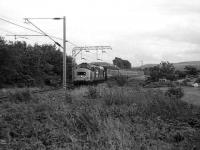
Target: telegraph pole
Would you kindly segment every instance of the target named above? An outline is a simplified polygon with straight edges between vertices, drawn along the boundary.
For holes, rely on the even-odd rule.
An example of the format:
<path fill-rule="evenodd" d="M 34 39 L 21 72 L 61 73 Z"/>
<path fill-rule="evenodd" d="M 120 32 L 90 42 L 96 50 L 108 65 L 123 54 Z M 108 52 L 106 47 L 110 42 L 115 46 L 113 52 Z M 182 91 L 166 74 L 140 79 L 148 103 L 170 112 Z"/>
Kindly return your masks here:
<path fill-rule="evenodd" d="M 66 20 L 65 16 L 62 18 L 25 18 L 25 22 L 26 21 L 31 24 L 40 31 L 39 33 L 43 34 L 43 35 L 48 37 L 53 41 L 54 41 L 55 44 L 63 48 L 63 89 L 66 90 Z M 51 19 L 58 20 L 63 19 L 63 47 L 50 36 L 48 35 L 42 30 L 30 21 L 29 19 Z"/>
<path fill-rule="evenodd" d="M 64 15 L 63 20 L 63 89 L 66 90 L 66 19 Z"/>

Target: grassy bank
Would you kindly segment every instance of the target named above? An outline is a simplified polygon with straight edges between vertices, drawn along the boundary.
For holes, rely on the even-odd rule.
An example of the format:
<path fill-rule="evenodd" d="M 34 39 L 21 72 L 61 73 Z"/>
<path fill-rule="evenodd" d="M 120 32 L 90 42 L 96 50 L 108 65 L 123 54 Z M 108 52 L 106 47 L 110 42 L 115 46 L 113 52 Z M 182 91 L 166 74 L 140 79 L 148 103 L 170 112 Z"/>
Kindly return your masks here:
<path fill-rule="evenodd" d="M 200 111 L 199 107 L 189 104 L 178 99 L 173 99 L 165 96 L 164 92 L 157 90 L 144 90 L 138 86 L 115 86 L 99 85 L 96 87 L 83 87 L 67 92 L 67 99 L 65 99 L 63 91 L 50 92 L 42 95 L 31 95 L 28 90 L 11 94 L 9 100 L 0 104 L 0 142 L 1 146 L 10 149 L 60 149 L 107 149 L 111 150 L 120 149 L 134 149 L 143 150 L 150 149 L 170 150 L 172 149 L 177 150 L 200 149 Z M 69 98 L 71 101 L 69 104 Z"/>

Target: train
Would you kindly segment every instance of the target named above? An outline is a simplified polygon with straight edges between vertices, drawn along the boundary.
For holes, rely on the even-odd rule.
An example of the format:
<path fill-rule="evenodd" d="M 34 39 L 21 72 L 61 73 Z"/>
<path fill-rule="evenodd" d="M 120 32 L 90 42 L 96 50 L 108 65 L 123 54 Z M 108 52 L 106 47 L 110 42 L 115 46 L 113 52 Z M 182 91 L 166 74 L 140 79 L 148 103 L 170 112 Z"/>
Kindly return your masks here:
<path fill-rule="evenodd" d="M 108 80 L 107 79 L 115 76 L 119 76 L 120 74 L 120 69 L 118 67 L 114 66 L 103 66 L 95 64 L 86 63 L 82 63 L 78 65 L 77 65 L 75 69 L 74 68 L 73 79 L 74 84 L 83 83 L 92 83 L 102 81 Z"/>
<path fill-rule="evenodd" d="M 120 76 L 132 77 L 136 79 L 143 79 L 144 75 L 144 73 L 143 71 L 139 71 L 128 69 L 121 69 L 118 67 L 117 66 L 106 63 L 82 63 L 78 65 L 73 69 L 73 82 L 74 84 L 81 83 L 96 83 L 98 82 L 107 80 L 107 79 L 115 77 Z"/>

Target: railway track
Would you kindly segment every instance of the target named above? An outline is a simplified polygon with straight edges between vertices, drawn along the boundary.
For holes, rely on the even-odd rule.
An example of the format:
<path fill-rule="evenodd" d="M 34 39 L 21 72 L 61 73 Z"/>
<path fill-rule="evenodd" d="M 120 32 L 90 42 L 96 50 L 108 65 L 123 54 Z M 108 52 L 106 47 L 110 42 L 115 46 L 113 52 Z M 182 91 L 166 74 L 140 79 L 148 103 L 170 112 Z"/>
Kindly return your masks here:
<path fill-rule="evenodd" d="M 49 92 L 52 91 L 56 91 L 62 89 L 62 87 L 58 87 L 60 88 L 54 88 L 50 89 L 40 90 L 31 91 L 32 94 L 41 93 Z M 5 100 L 9 98 L 8 94 L 7 96 L 1 96 L 0 99 L 0 103 Z"/>
<path fill-rule="evenodd" d="M 53 88 L 41 90 L 37 90 L 31 91 L 31 94 L 43 93 L 52 91 L 56 91 L 61 89 L 64 87 L 56 87 L 58 88 Z M 73 89 L 78 87 L 81 85 L 72 85 L 72 83 L 70 82 L 67 83 L 68 86 L 65 88 L 69 89 Z M 0 99 L 0 103 L 5 100 L 9 98 L 9 96 L 7 95 L 5 96 L 1 96 Z"/>

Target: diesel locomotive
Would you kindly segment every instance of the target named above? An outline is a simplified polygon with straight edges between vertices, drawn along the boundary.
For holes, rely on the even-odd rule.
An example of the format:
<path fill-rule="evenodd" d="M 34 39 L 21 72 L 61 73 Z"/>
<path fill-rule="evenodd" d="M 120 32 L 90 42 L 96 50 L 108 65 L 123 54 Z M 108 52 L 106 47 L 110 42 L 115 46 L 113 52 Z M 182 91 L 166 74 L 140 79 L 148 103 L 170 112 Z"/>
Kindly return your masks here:
<path fill-rule="evenodd" d="M 81 83 L 91 83 L 101 81 L 108 80 L 106 79 L 114 76 L 118 76 L 120 74 L 119 69 L 119 68 L 112 66 L 102 66 L 93 64 L 85 63 L 80 63 L 74 70 L 74 76 L 73 78 L 74 84 Z"/>

